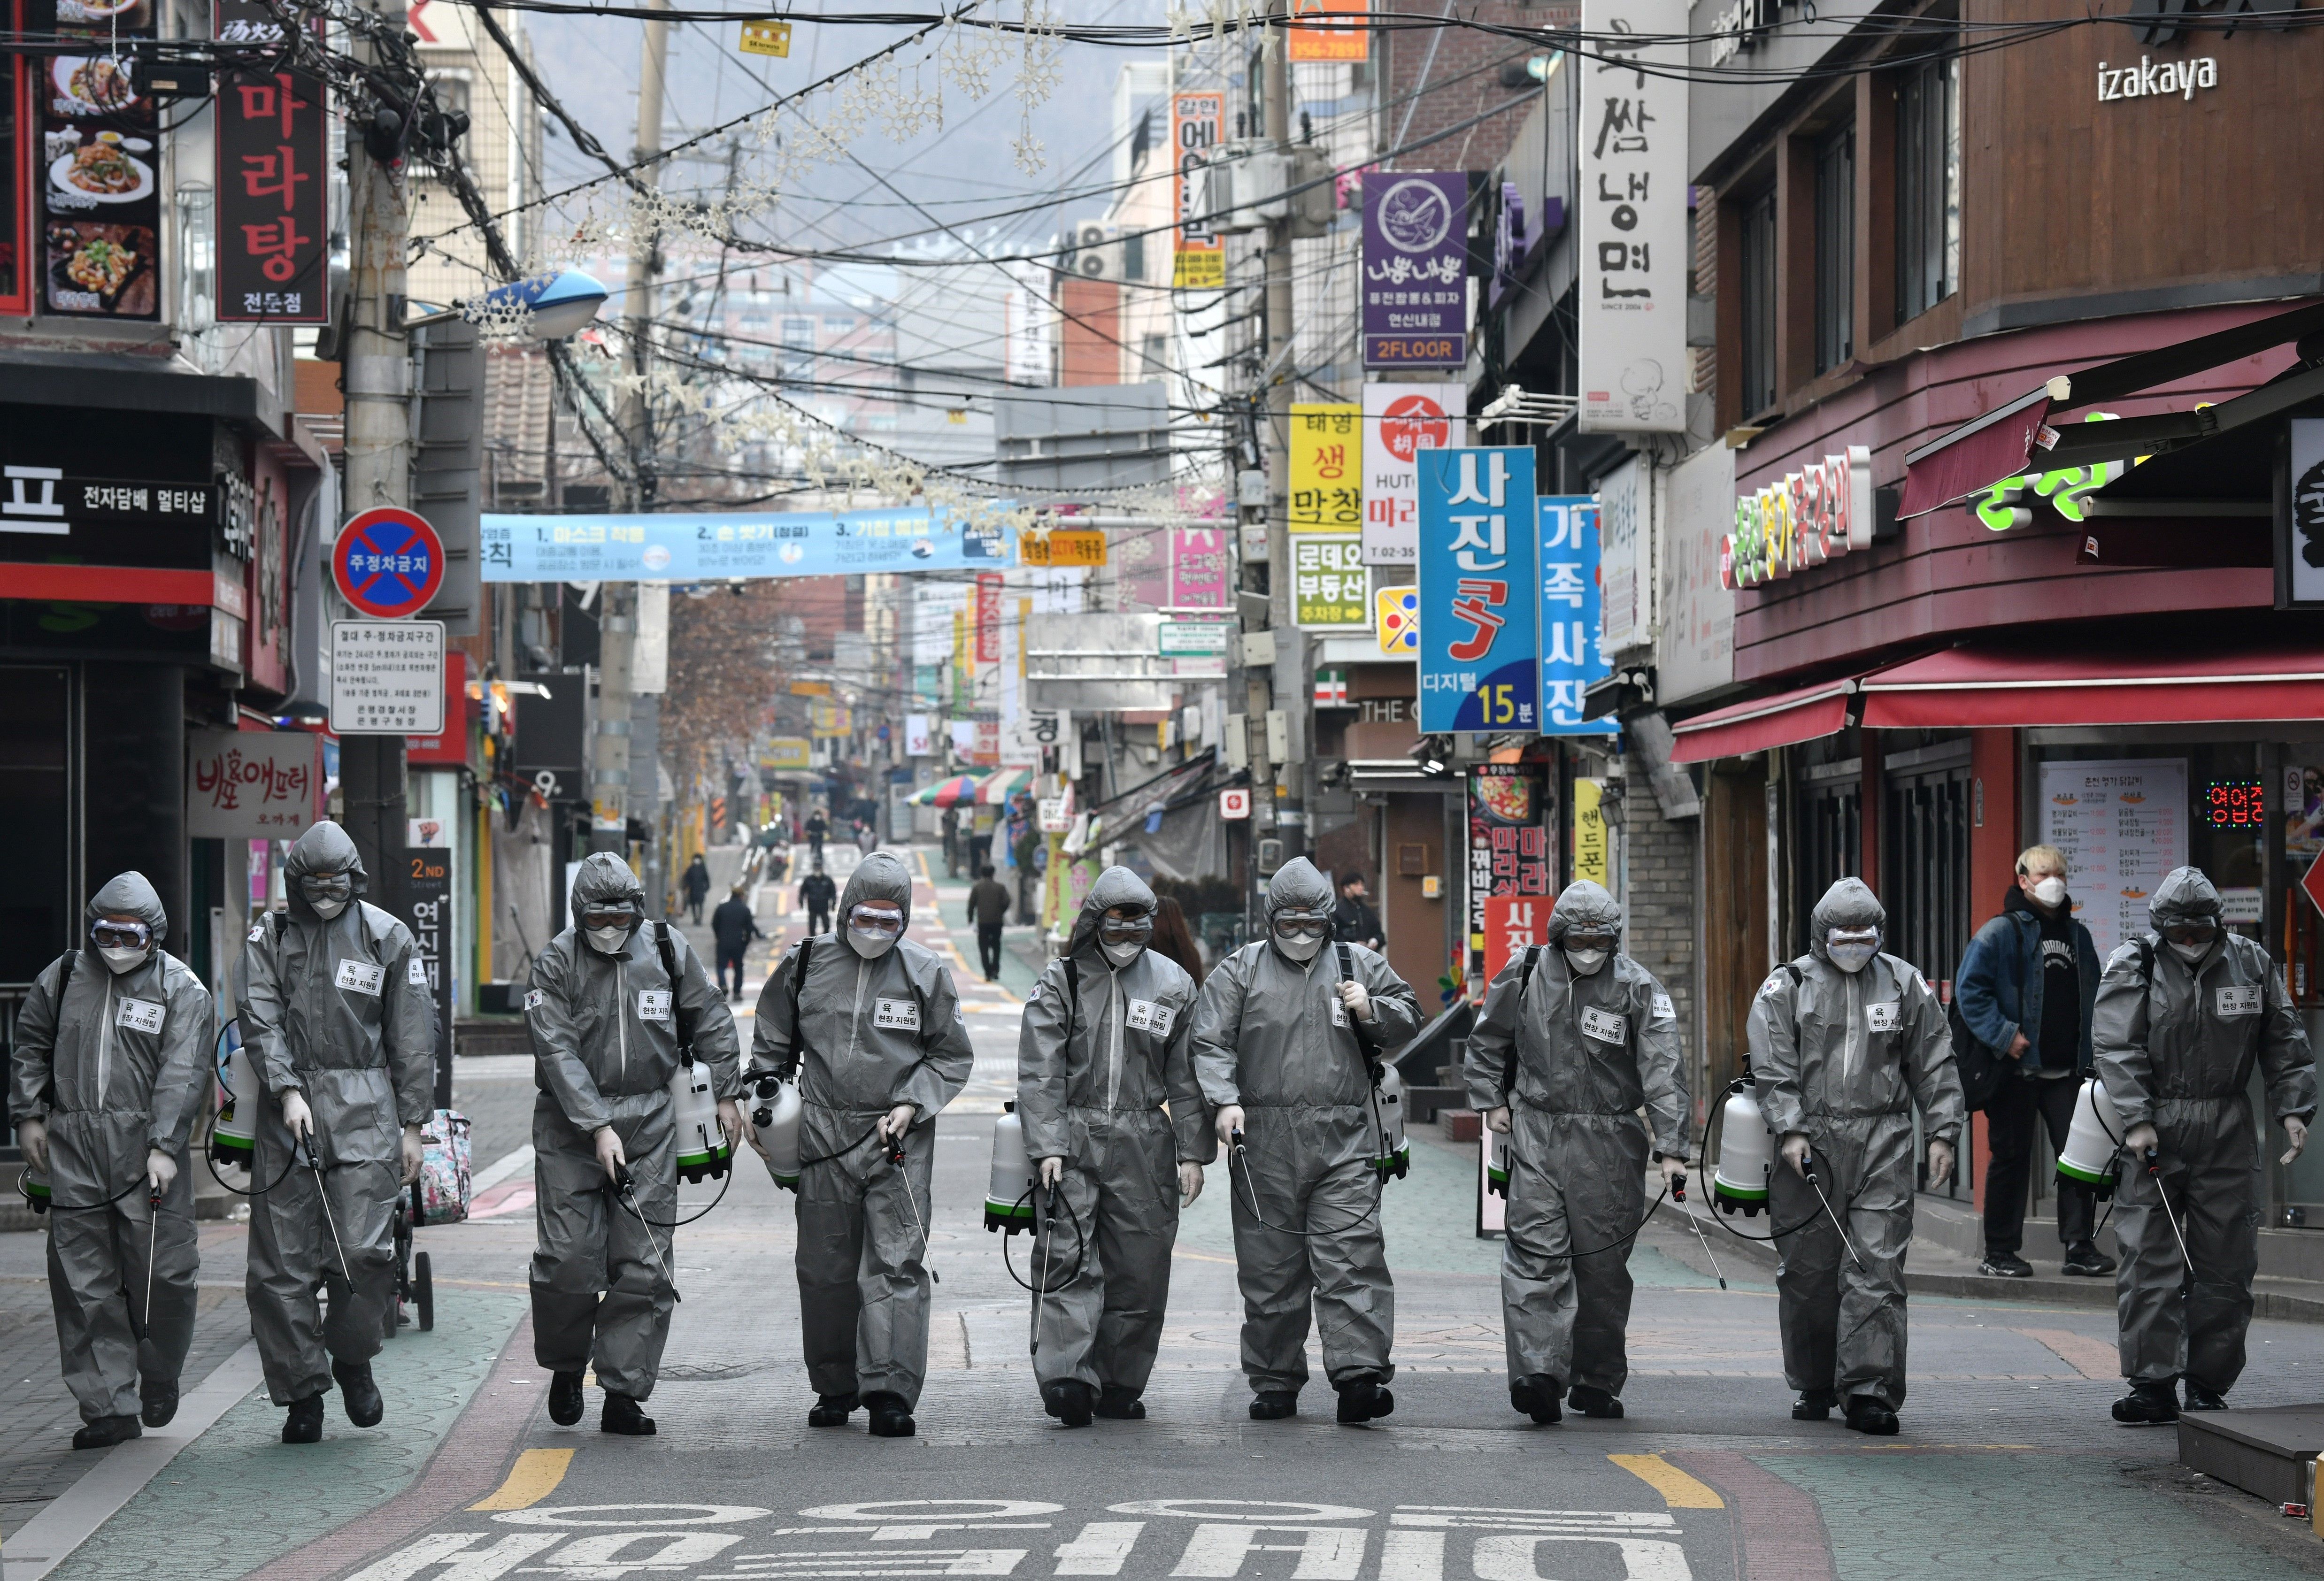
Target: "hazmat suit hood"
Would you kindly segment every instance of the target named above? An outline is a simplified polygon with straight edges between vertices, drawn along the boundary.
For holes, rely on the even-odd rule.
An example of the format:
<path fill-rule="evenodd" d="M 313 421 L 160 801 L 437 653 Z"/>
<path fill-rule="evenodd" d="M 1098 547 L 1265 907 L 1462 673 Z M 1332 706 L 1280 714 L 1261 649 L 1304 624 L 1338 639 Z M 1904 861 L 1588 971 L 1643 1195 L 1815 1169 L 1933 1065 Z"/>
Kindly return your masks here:
<path fill-rule="evenodd" d="M 94 924 L 102 915 L 131 915 L 151 929 L 153 943 L 158 948 L 166 935 L 167 915 L 156 891 L 142 873 L 131 869 L 114 878 L 99 889 L 84 908 L 84 924 Z"/>
<path fill-rule="evenodd" d="M 911 881 L 901 860 L 891 853 L 875 851 L 861 859 L 841 894 L 835 918 L 835 929 L 844 933 L 854 905 L 869 901 L 892 901 L 901 907 L 904 924 L 908 930 L 911 917 Z"/>
<path fill-rule="evenodd" d="M 1287 909 L 1329 914 L 1333 902 L 1332 887 L 1323 874 L 1306 858 L 1296 858 L 1277 870 L 1270 881 L 1266 905 L 1270 924 L 1276 915 Z"/>
<path fill-rule="evenodd" d="M 1827 938 L 1831 930 L 1882 929 L 1885 942 L 1886 910 L 1869 887 L 1858 878 L 1850 877 L 1835 881 L 1812 908 L 1808 939 L 1812 954 L 1829 962 Z"/>
<path fill-rule="evenodd" d="M 1105 869 L 1096 880 L 1076 920 L 1065 952 L 1069 954 L 1099 946 L 1099 930 L 1107 910 L 1119 905 L 1138 905 L 1153 912 L 1158 903 L 1151 888 L 1130 869 L 1117 865 Z"/>
<path fill-rule="evenodd" d="M 2200 869 L 2184 865 L 2166 874 L 2149 898 L 2148 910 L 2151 924 L 2158 932 L 2166 926 L 2189 922 L 2200 917 L 2218 918 L 2223 903 L 2217 888 Z"/>
<path fill-rule="evenodd" d="M 1546 924 L 1545 938 L 1549 945 L 1560 944 L 1566 934 L 1576 926 L 1618 933 L 1623 920 L 1622 907 L 1606 889 L 1593 881 L 1580 878 L 1568 886 L 1556 899 Z"/>
<path fill-rule="evenodd" d="M 327 820 L 315 823 L 295 842 L 285 865 L 285 891 L 291 914 L 304 921 L 322 920 L 305 897 L 300 881 L 304 877 L 349 874 L 352 881 L 352 901 L 359 901 L 367 891 L 367 876 L 354 841 L 339 823 Z"/>
<path fill-rule="evenodd" d="M 644 891 L 641 883 L 624 861 L 610 851 L 595 852 L 584 859 L 576 877 L 569 901 L 572 924 L 576 934 L 585 933 L 584 913 L 593 906 L 603 907 L 627 903 L 637 909 L 640 924 L 632 925 L 632 936 L 642 921 Z"/>

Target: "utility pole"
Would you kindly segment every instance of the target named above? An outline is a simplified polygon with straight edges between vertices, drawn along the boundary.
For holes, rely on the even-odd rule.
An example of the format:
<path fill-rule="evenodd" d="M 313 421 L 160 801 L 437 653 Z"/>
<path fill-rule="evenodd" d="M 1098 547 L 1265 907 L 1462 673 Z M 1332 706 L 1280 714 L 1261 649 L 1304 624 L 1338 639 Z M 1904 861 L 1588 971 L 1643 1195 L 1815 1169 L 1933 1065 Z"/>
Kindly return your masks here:
<path fill-rule="evenodd" d="M 359 135 L 348 138 L 351 224 L 349 298 L 343 345 L 345 519 L 379 506 L 408 506 L 410 490 L 411 370 L 408 333 L 404 327 L 409 218 L 401 160 L 388 165 L 371 157 Z M 340 772 L 345 824 L 370 878 L 374 904 L 383 904 L 396 876 L 406 833 L 405 742 L 401 735 L 347 735 L 341 740 Z M 386 26 L 401 27 L 401 6 L 389 13 L 374 0 L 372 8 Z M 365 41 L 356 47 L 370 64 L 382 65 L 381 51 Z"/>
<path fill-rule="evenodd" d="M 637 600 L 635 583 L 608 583 L 601 589 L 600 669 L 593 771 L 591 849 L 626 856 L 632 769 L 631 732 Z M 632 469 L 627 504 L 632 510 L 650 510 L 653 503 L 653 437 L 649 390 L 654 285 L 659 242 L 649 215 L 632 233 L 624 299 L 632 386 L 624 396 L 622 411 L 623 436 Z M 656 15 L 644 21 L 636 142 L 633 152 L 639 179 L 650 187 L 658 186 L 669 22 Z M 668 0 L 652 0 L 655 11 L 668 10 Z"/>
<path fill-rule="evenodd" d="M 1279 786 L 1259 787 L 1274 802 L 1276 830 L 1286 861 L 1306 851 L 1303 751 L 1297 746 L 1309 733 L 1303 714 L 1313 705 L 1302 638 L 1296 628 L 1294 577 L 1288 530 L 1290 406 L 1296 378 L 1291 206 L 1286 202 L 1282 216 L 1269 223 L 1265 262 L 1266 387 L 1266 464 L 1268 480 L 1269 624 L 1277 636 L 1272 707 L 1282 712 L 1293 738 L 1287 761 L 1275 765 Z M 1276 0 L 1265 43 L 1264 136 L 1287 183 L 1291 168 L 1287 12 Z"/>

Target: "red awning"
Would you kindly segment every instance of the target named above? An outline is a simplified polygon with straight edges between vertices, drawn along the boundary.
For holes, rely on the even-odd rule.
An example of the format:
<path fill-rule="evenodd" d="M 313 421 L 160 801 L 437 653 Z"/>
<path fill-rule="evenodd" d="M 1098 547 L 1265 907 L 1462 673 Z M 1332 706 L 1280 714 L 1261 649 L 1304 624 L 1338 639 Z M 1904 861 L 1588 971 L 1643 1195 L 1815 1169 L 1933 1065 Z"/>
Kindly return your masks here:
<path fill-rule="evenodd" d="M 1800 743 L 1836 732 L 1846 725 L 1849 699 L 1858 685 L 1854 679 L 1843 679 L 1731 706 L 1677 723 L 1674 728 L 1675 745 L 1669 760 L 1683 763 L 1704 761 Z"/>
<path fill-rule="evenodd" d="M 1899 517 L 1919 516 L 1988 488 L 1997 482 L 2024 473 L 2054 399 L 2063 399 L 2067 381 L 2061 379 L 1969 422 L 1909 453 Z"/>
<path fill-rule="evenodd" d="M 1899 664 L 1864 678 L 1864 727 L 1877 729 L 1944 729 L 2226 722 L 2324 719 L 2324 648 L 2313 647 L 2183 653 L 2127 652 L 2091 649 L 2065 653 L 1965 646 Z"/>
<path fill-rule="evenodd" d="M 170 569 L 29 563 L 0 563 L 0 599 L 229 607 L 229 597 L 221 595 L 221 577 L 207 569 Z"/>

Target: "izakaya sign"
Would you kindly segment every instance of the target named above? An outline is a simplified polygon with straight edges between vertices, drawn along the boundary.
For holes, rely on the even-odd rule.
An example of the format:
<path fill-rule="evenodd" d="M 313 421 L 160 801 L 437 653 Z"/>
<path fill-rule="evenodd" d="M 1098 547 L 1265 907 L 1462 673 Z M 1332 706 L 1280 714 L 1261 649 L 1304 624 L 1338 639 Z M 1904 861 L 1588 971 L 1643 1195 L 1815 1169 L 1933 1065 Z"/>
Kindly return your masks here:
<path fill-rule="evenodd" d="M 1869 446 L 1852 446 L 1737 500 L 1735 531 L 1726 538 L 1721 554 L 1721 584 L 1729 590 L 1776 579 L 1871 546 L 1875 518 Z"/>

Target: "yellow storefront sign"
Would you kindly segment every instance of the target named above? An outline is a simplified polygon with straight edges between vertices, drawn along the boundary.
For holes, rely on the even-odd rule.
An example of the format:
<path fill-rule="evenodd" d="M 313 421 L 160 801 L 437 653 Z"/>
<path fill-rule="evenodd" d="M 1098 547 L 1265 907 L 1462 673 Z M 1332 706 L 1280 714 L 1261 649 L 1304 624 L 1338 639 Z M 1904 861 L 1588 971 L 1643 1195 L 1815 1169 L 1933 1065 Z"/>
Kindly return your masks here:
<path fill-rule="evenodd" d="M 1361 453 L 1361 406 L 1352 403 L 1293 404 L 1290 417 L 1288 530 L 1292 533 L 1358 534 L 1362 528 Z"/>

